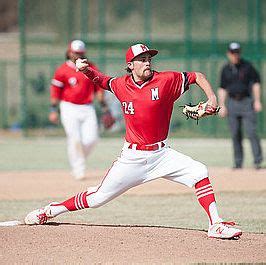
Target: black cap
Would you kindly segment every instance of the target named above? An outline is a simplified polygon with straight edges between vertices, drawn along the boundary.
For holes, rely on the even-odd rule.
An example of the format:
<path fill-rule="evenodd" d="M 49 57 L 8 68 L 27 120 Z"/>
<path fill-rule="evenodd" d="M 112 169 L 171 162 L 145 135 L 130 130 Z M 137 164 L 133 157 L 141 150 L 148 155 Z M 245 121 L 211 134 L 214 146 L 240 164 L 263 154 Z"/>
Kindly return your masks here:
<path fill-rule="evenodd" d="M 239 53 L 241 49 L 241 47 L 239 43 L 237 42 L 231 42 L 228 46 L 228 51 L 232 52 L 233 53 Z"/>

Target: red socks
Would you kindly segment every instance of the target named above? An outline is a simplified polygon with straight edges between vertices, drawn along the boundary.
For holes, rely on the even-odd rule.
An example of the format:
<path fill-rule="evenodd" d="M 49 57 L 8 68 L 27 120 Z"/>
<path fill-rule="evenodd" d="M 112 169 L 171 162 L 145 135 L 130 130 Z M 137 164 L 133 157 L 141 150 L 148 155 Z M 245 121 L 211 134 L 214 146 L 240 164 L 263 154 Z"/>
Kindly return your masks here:
<path fill-rule="evenodd" d="M 52 206 L 65 206 L 69 211 L 73 211 L 80 210 L 85 208 L 89 208 L 87 201 L 87 191 L 84 192 L 80 193 L 79 193 L 75 196 L 61 203 L 57 204 L 52 204 Z"/>
<path fill-rule="evenodd" d="M 215 223 L 217 218 L 218 218 L 218 214 L 216 209 L 216 205 L 210 209 L 210 205 L 213 203 L 216 204 L 215 202 L 215 198 L 213 189 L 208 177 L 204 179 L 195 184 L 196 193 L 198 200 L 200 204 L 205 210 L 209 218 L 211 224 Z"/>

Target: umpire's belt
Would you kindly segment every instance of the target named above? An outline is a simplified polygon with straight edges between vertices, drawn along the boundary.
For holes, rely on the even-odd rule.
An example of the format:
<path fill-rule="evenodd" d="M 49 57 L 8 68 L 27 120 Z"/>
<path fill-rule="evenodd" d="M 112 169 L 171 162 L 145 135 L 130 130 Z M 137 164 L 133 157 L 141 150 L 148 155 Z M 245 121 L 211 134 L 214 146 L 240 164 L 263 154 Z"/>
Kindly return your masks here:
<path fill-rule="evenodd" d="M 144 145 L 136 144 L 127 142 L 126 141 L 124 146 L 129 149 L 145 151 L 154 151 L 159 150 L 166 146 L 167 139 L 163 141 L 152 144 Z"/>
<path fill-rule="evenodd" d="M 247 95 L 237 94 L 235 95 L 229 95 L 229 97 L 237 101 L 240 101 L 248 97 Z"/>

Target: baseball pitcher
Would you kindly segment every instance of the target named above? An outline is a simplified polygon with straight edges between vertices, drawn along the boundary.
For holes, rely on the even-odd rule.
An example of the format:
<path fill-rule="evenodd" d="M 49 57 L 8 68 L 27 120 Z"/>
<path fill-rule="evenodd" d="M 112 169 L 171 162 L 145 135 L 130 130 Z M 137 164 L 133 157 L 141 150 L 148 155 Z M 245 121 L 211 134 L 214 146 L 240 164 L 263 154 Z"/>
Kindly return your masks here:
<path fill-rule="evenodd" d="M 96 208 L 101 206 L 133 187 L 158 178 L 162 178 L 194 188 L 199 202 L 207 214 L 209 222 L 208 236 L 214 238 L 238 238 L 242 233 L 240 229 L 234 227 L 235 222 L 226 222 L 219 216 L 212 186 L 208 177 L 208 171 L 206 166 L 181 153 L 174 150 L 167 145 L 170 119 L 175 101 L 186 92 L 191 84 L 196 84 L 205 92 L 207 99 L 207 104 L 198 104 L 193 117 L 199 118 L 217 113 L 217 101 L 210 84 L 202 73 L 196 72 L 177 72 L 173 71 L 159 72 L 152 70 L 152 59 L 159 51 L 150 48 L 143 44 L 137 44 L 130 47 L 126 53 L 127 75 L 120 77 L 109 77 L 91 67 L 86 59 L 77 59 L 76 64 L 77 69 L 82 72 L 96 84 L 109 91 L 117 97 L 121 104 L 126 126 L 125 142 L 121 154 L 113 164 L 100 184 L 96 187 L 92 187 L 61 203 L 51 203 L 45 207 L 33 211 L 26 216 L 25 224 L 44 224 L 47 220 L 65 212 L 78 210 L 86 208 Z"/>

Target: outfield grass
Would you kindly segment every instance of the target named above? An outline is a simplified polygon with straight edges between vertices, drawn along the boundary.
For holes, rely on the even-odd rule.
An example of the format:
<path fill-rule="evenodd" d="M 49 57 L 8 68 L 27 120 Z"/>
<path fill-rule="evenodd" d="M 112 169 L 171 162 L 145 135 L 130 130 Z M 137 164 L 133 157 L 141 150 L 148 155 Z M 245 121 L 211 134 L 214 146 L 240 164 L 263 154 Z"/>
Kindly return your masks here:
<path fill-rule="evenodd" d="M 25 139 L 21 138 L 17 139 L 11 138 L 6 138 L 1 140 L 0 141 L 0 171 L 21 170 L 36 170 L 59 169 L 68 169 L 69 167 L 67 159 L 66 146 L 66 138 L 29 138 Z M 222 139 L 171 139 L 169 142 L 170 146 L 176 150 L 188 155 L 204 163 L 209 166 L 230 167 L 232 166 L 232 149 L 230 140 Z M 120 153 L 123 143 L 123 139 L 119 138 L 102 138 L 94 150 L 87 162 L 89 169 L 107 169 Z M 253 160 L 249 143 L 246 139 L 244 142 L 245 158 L 245 166 L 251 167 L 253 163 Z M 266 141 L 265 138 L 262 142 L 263 150 L 266 150 Z"/>

